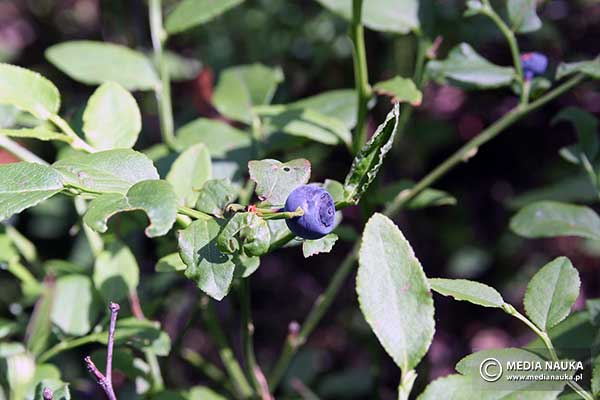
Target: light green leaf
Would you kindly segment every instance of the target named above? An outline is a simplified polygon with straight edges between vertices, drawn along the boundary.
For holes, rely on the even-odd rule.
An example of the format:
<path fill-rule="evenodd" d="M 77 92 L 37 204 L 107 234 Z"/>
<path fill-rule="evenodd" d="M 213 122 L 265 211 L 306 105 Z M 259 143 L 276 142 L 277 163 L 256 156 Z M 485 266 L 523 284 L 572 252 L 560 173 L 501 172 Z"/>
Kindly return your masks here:
<path fill-rule="evenodd" d="M 155 268 L 156 272 L 176 272 L 183 271 L 187 268 L 181 257 L 179 253 L 171 253 L 159 259 L 157 263 Z"/>
<path fill-rule="evenodd" d="M 589 76 L 593 79 L 600 79 L 600 56 L 596 58 L 597 59 L 568 63 L 562 63 L 558 66 L 556 74 L 556 79 L 558 80 L 570 75 L 577 73 L 582 73 Z"/>
<path fill-rule="evenodd" d="M 576 164 L 582 163 L 589 163 L 594 160 L 598 152 L 599 146 L 597 135 L 598 125 L 598 120 L 593 114 L 576 107 L 566 107 L 559 112 L 552 120 L 553 126 L 559 122 L 566 121 L 572 123 L 578 135 L 578 144 L 570 146 L 564 147 L 560 150 L 560 154 L 567 160 Z"/>
<path fill-rule="evenodd" d="M 373 30 L 405 34 L 418 29 L 420 25 L 418 12 L 419 4 L 419 0 L 367 0 L 363 2 L 362 18 L 364 25 Z M 352 1 L 346 0 L 316 0 L 321 4 L 332 11 L 349 20 L 352 15 Z"/>
<path fill-rule="evenodd" d="M 68 143 L 72 142 L 71 138 L 61 133 L 53 131 L 43 127 L 38 127 L 29 129 L 28 128 L 18 129 L 0 129 L 0 135 L 19 138 L 31 138 L 40 140 L 45 141 L 49 141 L 53 140 L 62 141 Z"/>
<path fill-rule="evenodd" d="M 113 302 L 120 302 L 129 298 L 130 293 L 136 290 L 139 282 L 139 267 L 135 257 L 129 248 L 121 242 L 114 242 L 96 258 L 94 268 L 93 281 L 95 286 L 102 296 L 106 303 Z"/>
<path fill-rule="evenodd" d="M 405 374 L 418 364 L 429 348 L 434 334 L 434 309 L 432 297 L 425 274 L 409 243 L 391 220 L 381 214 L 376 213 L 369 220 L 364 231 L 359 256 L 359 265 L 356 284 L 360 308 L 364 316 L 386 351 Z"/>
<path fill-rule="evenodd" d="M 322 253 L 326 253 L 330 252 L 338 239 L 338 235 L 331 233 L 319 239 L 315 240 L 304 240 L 302 244 L 302 249 L 304 257 L 307 258 L 314 255 Z"/>
<path fill-rule="evenodd" d="M 172 228 L 177 216 L 177 198 L 171 185 L 163 180 L 149 180 L 134 184 L 125 195 L 111 193 L 99 196 L 90 203 L 88 210 L 84 216 L 84 222 L 93 230 L 103 233 L 108 229 L 107 223 L 110 218 L 117 213 L 138 210 L 144 211 L 150 220 L 150 225 L 146 228 L 145 232 L 148 237 L 164 236 Z"/>
<path fill-rule="evenodd" d="M 325 92 L 285 105 L 289 109 L 308 109 L 318 112 L 323 115 L 338 119 L 344 122 L 347 128 L 350 129 L 356 125 L 357 103 L 355 91 L 351 89 L 344 89 Z"/>
<path fill-rule="evenodd" d="M 112 82 L 106 82 L 99 87 L 89 99 L 83 115 L 83 129 L 87 142 L 97 149 L 102 150 L 107 150 L 119 148 L 131 148 L 137 141 L 141 128 L 141 113 L 133 96 L 119 84 Z"/>
<path fill-rule="evenodd" d="M 533 277 L 528 284 L 524 299 L 524 305 L 527 315 L 541 330 L 546 331 L 556 325 L 568 316 L 571 308 L 579 295 L 580 280 L 578 272 L 573 266 L 568 258 L 564 257 L 559 257 L 542 267 Z"/>
<path fill-rule="evenodd" d="M 52 322 L 56 325 L 67 335 L 82 336 L 89 332 L 98 315 L 98 308 L 94 296 L 92 283 L 90 278 L 85 275 L 66 275 L 56 280 L 55 293 L 51 314 L 50 314 Z"/>
<path fill-rule="evenodd" d="M 220 229 L 219 223 L 212 219 L 200 219 L 195 221 L 186 229 L 178 232 L 179 253 L 187 268 L 185 272 L 186 277 L 196 282 L 199 288 L 210 296 L 217 300 L 223 299 L 229 291 L 232 282 L 235 265 L 232 260 L 231 256 L 222 253 L 217 246 L 216 239 Z"/>
<path fill-rule="evenodd" d="M 73 79 L 80 82 L 91 85 L 98 85 L 111 81 L 116 82 L 128 90 L 151 90 L 157 87 L 160 83 L 158 76 L 150 60 L 143 54 L 120 45 L 105 42 L 85 41 L 72 41 L 61 43 L 48 48 L 45 53 L 47 60 Z"/>
<path fill-rule="evenodd" d="M 17 66 L 6 64 L 0 64 L 0 104 L 9 104 L 28 112 L 40 119 L 46 120 L 52 115 L 57 114 L 60 107 L 60 93 L 53 83 L 37 73 Z"/>
<path fill-rule="evenodd" d="M 0 165 L 0 221 L 5 219 L 30 207 L 32 207 L 58 193 L 63 189 L 63 183 L 60 175 L 51 168 L 40 164 L 21 162 L 9 164 Z"/>
<path fill-rule="evenodd" d="M 521 33 L 527 33 L 535 31 L 541 28 L 542 23 L 536 12 L 537 0 L 507 0 L 507 7 L 511 28 L 514 32 Z"/>
<path fill-rule="evenodd" d="M 271 159 L 253 160 L 248 163 L 249 174 L 251 179 L 256 182 L 256 192 L 260 200 L 272 205 L 283 205 L 291 192 L 297 187 L 306 184 L 310 177 L 311 167 L 309 161 L 304 159 L 298 159 L 283 163 L 277 160 Z"/>
<path fill-rule="evenodd" d="M 430 61 L 427 65 L 427 75 L 440 84 L 447 84 L 466 89 L 488 89 L 509 86 L 515 78 L 515 72 L 513 67 L 502 67 L 491 63 L 487 60 L 479 55 L 469 44 L 462 43 L 451 50 L 447 59 Z"/>
<path fill-rule="evenodd" d="M 226 117 L 249 124 L 252 124 L 255 115 L 253 109 L 254 106 L 269 104 L 279 83 L 283 81 L 283 74 L 280 68 L 272 68 L 259 64 L 253 64 L 233 67 L 228 68 L 222 72 L 213 96 L 213 102 L 218 111 Z"/>
<path fill-rule="evenodd" d="M 34 400 L 44 400 L 43 391 L 47 388 L 51 390 L 53 395 L 52 398 L 54 400 L 70 400 L 71 396 L 69 388 L 69 384 L 65 383 L 58 379 L 45 379 L 38 383 L 35 389 L 35 393 Z"/>
<path fill-rule="evenodd" d="M 511 220 L 510 225 L 511 230 L 517 234 L 529 238 L 534 238 L 564 236 L 577 236 L 596 240 L 600 240 L 600 217 L 591 209 L 587 207 L 551 201 L 540 201 L 529 205 L 520 210 Z"/>
<path fill-rule="evenodd" d="M 335 203 L 340 202 L 344 200 L 344 186 L 339 182 L 335 180 L 330 179 L 326 179 L 323 184 L 322 187 L 329 192 L 333 199 Z"/>
<path fill-rule="evenodd" d="M 27 326 L 26 333 L 26 342 L 27 350 L 31 352 L 33 355 L 38 356 L 47 348 L 49 339 L 51 334 L 51 326 L 50 313 L 54 296 L 54 286 L 49 284 L 43 284 L 43 291 L 40 297 L 37 301 L 33 312 Z"/>
<path fill-rule="evenodd" d="M 205 23 L 211 20 L 232 8 L 242 3 L 244 0 L 221 0 L 217 1 L 211 0 L 182 0 L 167 17 L 165 23 L 166 31 L 171 34 L 178 33 Z"/>
<path fill-rule="evenodd" d="M 132 185 L 141 181 L 159 179 L 158 172 L 150 160 L 144 154 L 128 149 L 117 149 L 88 154 L 79 153 L 64 158 L 58 161 L 53 165 L 56 170 L 61 173 L 66 184 L 92 192 L 109 193 L 126 193 Z"/>
<path fill-rule="evenodd" d="M 380 82 L 374 85 L 374 90 L 380 94 L 392 97 L 396 101 L 401 102 L 407 102 L 415 106 L 420 106 L 422 99 L 422 93 L 411 79 L 410 79 L 397 76 L 388 80 Z"/>
<path fill-rule="evenodd" d="M 445 296 L 451 296 L 457 300 L 469 302 L 486 307 L 502 307 L 504 301 L 501 295 L 493 288 L 487 285 L 478 282 L 462 279 L 452 279 L 430 278 L 429 283 L 433 290 Z"/>
<path fill-rule="evenodd" d="M 194 58 L 188 58 L 171 51 L 164 51 L 163 56 L 167 65 L 170 79 L 175 82 L 180 81 L 187 81 L 196 78 L 202 67 L 202 63 Z"/>
<path fill-rule="evenodd" d="M 221 121 L 204 118 L 199 118 L 183 126 L 177 130 L 176 137 L 177 147 L 182 151 L 197 143 L 202 143 L 206 145 L 210 152 L 212 158 L 228 158 L 237 159 L 236 154 L 241 152 L 246 148 L 249 155 L 252 141 L 249 134 L 233 127 Z"/>
<path fill-rule="evenodd" d="M 355 157 L 344 184 L 346 195 L 346 201 L 357 204 L 364 193 L 375 178 L 383 162 L 385 156 L 392 146 L 398 125 L 399 113 L 399 105 L 395 104 L 393 109 L 388 114 L 385 120 L 377 129 L 371 138 Z"/>
<path fill-rule="evenodd" d="M 217 237 L 217 246 L 222 253 L 233 254 L 241 251 L 248 256 L 260 256 L 268 251 L 271 237 L 267 222 L 252 212 L 246 212 L 242 213 L 237 213 L 230 219 Z"/>
<path fill-rule="evenodd" d="M 187 399 L 190 400 L 227 400 L 226 398 L 213 391 L 207 387 L 196 386 L 198 387 L 193 387 L 190 391 Z"/>
<path fill-rule="evenodd" d="M 6 104 L 0 104 L 0 128 L 8 128 L 14 126 L 17 121 L 17 118 L 21 112 L 19 109 L 12 105 Z"/>
<path fill-rule="evenodd" d="M 464 400 L 489 400 L 487 397 L 483 396 L 480 390 L 476 390 L 474 385 L 473 378 L 468 376 L 464 376 L 459 374 L 453 374 L 435 380 L 428 385 L 425 390 L 417 398 L 417 400 L 437 400 L 441 399 Z"/>
<path fill-rule="evenodd" d="M 169 172 L 166 177 L 166 180 L 171 183 L 179 200 L 179 204 L 192 207 L 196 204 L 199 192 L 207 180 L 211 178 L 212 170 L 210 153 L 204 144 L 199 143 L 190 147 L 180 155 L 173 163 Z"/>
<path fill-rule="evenodd" d="M 219 218 L 223 218 L 223 214 L 226 206 L 233 202 L 237 196 L 236 191 L 227 179 L 208 180 L 199 192 L 196 207 L 199 210 L 206 213 L 211 214 Z"/>

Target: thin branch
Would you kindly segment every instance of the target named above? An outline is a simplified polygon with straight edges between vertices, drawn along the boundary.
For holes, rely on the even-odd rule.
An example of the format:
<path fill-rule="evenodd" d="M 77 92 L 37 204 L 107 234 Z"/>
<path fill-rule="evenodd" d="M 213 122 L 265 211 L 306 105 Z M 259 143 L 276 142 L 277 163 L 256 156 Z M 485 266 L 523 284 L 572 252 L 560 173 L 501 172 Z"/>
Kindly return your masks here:
<path fill-rule="evenodd" d="M 30 151 L 13 140 L 5 136 L 0 135 L 0 147 L 4 148 L 4 149 L 18 158 L 24 161 L 46 165 L 50 165 L 46 161 L 42 159 Z"/>

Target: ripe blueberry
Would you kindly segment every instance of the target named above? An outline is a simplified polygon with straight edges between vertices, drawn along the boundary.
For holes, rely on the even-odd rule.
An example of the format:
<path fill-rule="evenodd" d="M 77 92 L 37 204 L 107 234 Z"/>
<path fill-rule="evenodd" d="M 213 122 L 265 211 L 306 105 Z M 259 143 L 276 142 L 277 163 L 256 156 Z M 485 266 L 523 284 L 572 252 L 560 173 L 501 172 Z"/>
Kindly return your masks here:
<path fill-rule="evenodd" d="M 521 54 L 520 59 L 524 74 L 526 80 L 530 80 L 534 77 L 543 74 L 546 70 L 548 64 L 548 60 L 546 56 L 540 53 L 534 52 L 530 52 Z"/>
<path fill-rule="evenodd" d="M 304 212 L 305 215 L 286 220 L 288 228 L 295 234 L 305 239 L 317 239 L 326 235 L 332 231 L 334 226 L 335 211 L 335 206 L 332 196 L 324 189 L 316 185 L 303 185 L 293 190 L 289 195 L 286 201 L 284 211 L 294 212 L 299 206 Z"/>

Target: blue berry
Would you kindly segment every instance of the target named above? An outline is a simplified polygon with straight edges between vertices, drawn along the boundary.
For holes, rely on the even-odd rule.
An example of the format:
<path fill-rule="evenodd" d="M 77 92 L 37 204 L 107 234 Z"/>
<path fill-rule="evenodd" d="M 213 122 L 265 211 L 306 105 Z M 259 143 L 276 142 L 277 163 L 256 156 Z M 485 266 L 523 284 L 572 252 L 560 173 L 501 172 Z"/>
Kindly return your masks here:
<path fill-rule="evenodd" d="M 285 204 L 284 210 L 291 212 L 296 210 L 299 206 L 304 212 L 303 216 L 285 220 L 288 227 L 295 235 L 303 238 L 312 240 L 320 238 L 326 235 L 332 231 L 334 227 L 335 211 L 336 213 L 334 202 L 332 196 L 324 189 L 316 185 L 303 185 L 293 190 L 289 195 Z"/>
<path fill-rule="evenodd" d="M 524 74 L 526 80 L 531 80 L 533 77 L 541 75 L 545 72 L 548 64 L 548 60 L 546 56 L 540 53 L 534 52 L 530 52 L 521 54 L 520 59 Z"/>

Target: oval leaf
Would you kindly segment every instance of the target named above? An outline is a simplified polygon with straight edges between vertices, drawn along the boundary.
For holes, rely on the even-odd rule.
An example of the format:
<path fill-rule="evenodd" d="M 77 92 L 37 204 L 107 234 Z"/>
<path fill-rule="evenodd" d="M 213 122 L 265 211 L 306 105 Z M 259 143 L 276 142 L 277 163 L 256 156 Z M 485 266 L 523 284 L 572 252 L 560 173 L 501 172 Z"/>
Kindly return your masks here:
<path fill-rule="evenodd" d="M 306 184 L 310 177 L 311 167 L 309 161 L 304 159 L 298 159 L 283 163 L 277 160 L 271 159 L 253 160 L 248 163 L 249 174 L 251 179 L 256 182 L 256 193 L 260 200 L 272 205 L 283 205 L 291 192 L 297 187 Z"/>
<path fill-rule="evenodd" d="M 87 141 L 95 148 L 101 150 L 107 150 L 119 148 L 131 148 L 136 142 L 141 129 L 141 114 L 134 97 L 126 90 L 118 84 L 113 82 L 108 82 L 101 85 L 90 98 L 83 114 L 83 130 Z"/>
<path fill-rule="evenodd" d="M 166 18 L 165 27 L 168 33 L 177 33 L 205 23 L 211 20 L 230 9 L 242 3 L 244 0 L 221 0 L 217 1 L 211 0 L 182 0 Z"/>
<path fill-rule="evenodd" d="M 60 107 L 60 95 L 58 90 L 53 83 L 37 73 L 23 68 L 12 65 L 0 63 L 0 104 L 10 104 L 22 110 L 29 112 L 39 119 L 46 120 L 52 115 L 57 114 Z"/>
<path fill-rule="evenodd" d="M 508 14 L 511 24 L 511 29 L 516 32 L 521 33 L 526 33 L 535 31 L 541 28 L 542 23 L 536 12 L 537 0 L 507 0 L 507 6 Z"/>
<path fill-rule="evenodd" d="M 205 145 L 200 143 L 189 148 L 185 151 L 174 161 L 168 174 L 166 180 L 172 184 L 180 204 L 193 207 L 196 203 L 198 196 L 200 190 L 212 174 L 212 170 L 210 153 Z"/>
<path fill-rule="evenodd" d="M 104 299 L 106 303 L 113 302 L 120 302 L 129 298 L 129 294 L 136 290 L 139 280 L 139 267 L 134 255 L 129 248 L 122 243 L 118 242 L 114 242 L 105 250 L 99 254 L 95 261 L 93 279 L 94 284 Z"/>
<path fill-rule="evenodd" d="M 405 374 L 420 362 L 431 343 L 434 332 L 434 309 L 432 297 L 426 277 L 420 264 L 407 240 L 391 220 L 381 214 L 375 214 L 369 220 L 364 231 L 359 256 L 359 265 L 356 288 L 362 313 L 386 351 Z"/>
<path fill-rule="evenodd" d="M 92 283 L 89 277 L 82 275 L 68 275 L 58 279 L 56 282 L 54 299 L 52 305 L 51 318 L 52 322 L 60 328 L 65 334 L 77 336 L 81 336 L 90 331 L 99 311 L 94 298 Z"/>
<path fill-rule="evenodd" d="M 556 79 L 562 79 L 563 77 L 571 75 L 577 73 L 582 73 L 587 75 L 593 79 L 600 79 L 600 56 L 596 58 L 597 59 L 568 63 L 562 63 L 558 66 L 556 74 Z"/>
<path fill-rule="evenodd" d="M 396 102 L 407 102 L 415 106 L 420 105 L 422 100 L 422 93 L 411 79 L 404 78 L 397 76 L 385 81 L 377 83 L 373 88 L 380 94 L 392 97 Z"/>
<path fill-rule="evenodd" d="M 524 306 L 527 314 L 532 321 L 541 329 L 546 331 L 556 325 L 568 316 L 571 308 L 579 295 L 580 281 L 578 272 L 573 266 L 568 258 L 564 257 L 559 257 L 542 267 L 533 277 L 528 284 L 524 299 Z"/>
<path fill-rule="evenodd" d="M 150 90 L 156 88 L 160 83 L 158 76 L 150 60 L 143 54 L 120 45 L 105 42 L 85 41 L 72 41 L 58 44 L 47 49 L 45 55 L 49 62 L 73 79 L 86 84 L 97 85 L 111 81 L 118 83 L 128 90 Z"/>
<path fill-rule="evenodd" d="M 462 279 L 452 279 L 430 278 L 429 282 L 433 290 L 445 296 L 451 296 L 457 300 L 466 301 L 486 307 L 502 307 L 504 301 L 501 295 L 494 288 L 478 282 Z"/>
<path fill-rule="evenodd" d="M 237 153 L 244 152 L 240 149 L 246 149 L 250 153 L 252 140 L 249 134 L 233 127 L 221 121 L 204 118 L 199 118 L 188 123 L 177 130 L 176 139 L 178 148 L 182 151 L 197 143 L 202 143 L 206 145 L 209 150 L 212 157 L 219 158 L 238 159 Z"/>
<path fill-rule="evenodd" d="M 196 208 L 201 211 L 222 218 L 226 206 L 233 202 L 237 196 L 234 188 L 227 179 L 220 179 L 216 180 L 211 180 L 207 181 L 199 193 Z"/>
<path fill-rule="evenodd" d="M 596 240 L 600 240 L 600 217 L 591 209 L 587 207 L 550 201 L 541 201 L 529 205 L 520 210 L 510 221 L 510 226 L 511 230 L 519 235 L 529 238 L 534 238 L 564 236 L 577 236 Z"/>
<path fill-rule="evenodd" d="M 332 249 L 339 237 L 335 234 L 331 233 L 319 239 L 315 240 L 304 240 L 302 244 L 303 257 L 307 258 L 317 254 L 324 253 L 329 253 Z"/>
<path fill-rule="evenodd" d="M 49 141 L 53 140 L 62 141 L 68 143 L 72 142 L 71 138 L 61 133 L 53 131 L 43 127 L 38 127 L 30 129 L 0 129 L 0 135 L 19 138 L 31 138 L 40 140 L 45 141 Z"/>

